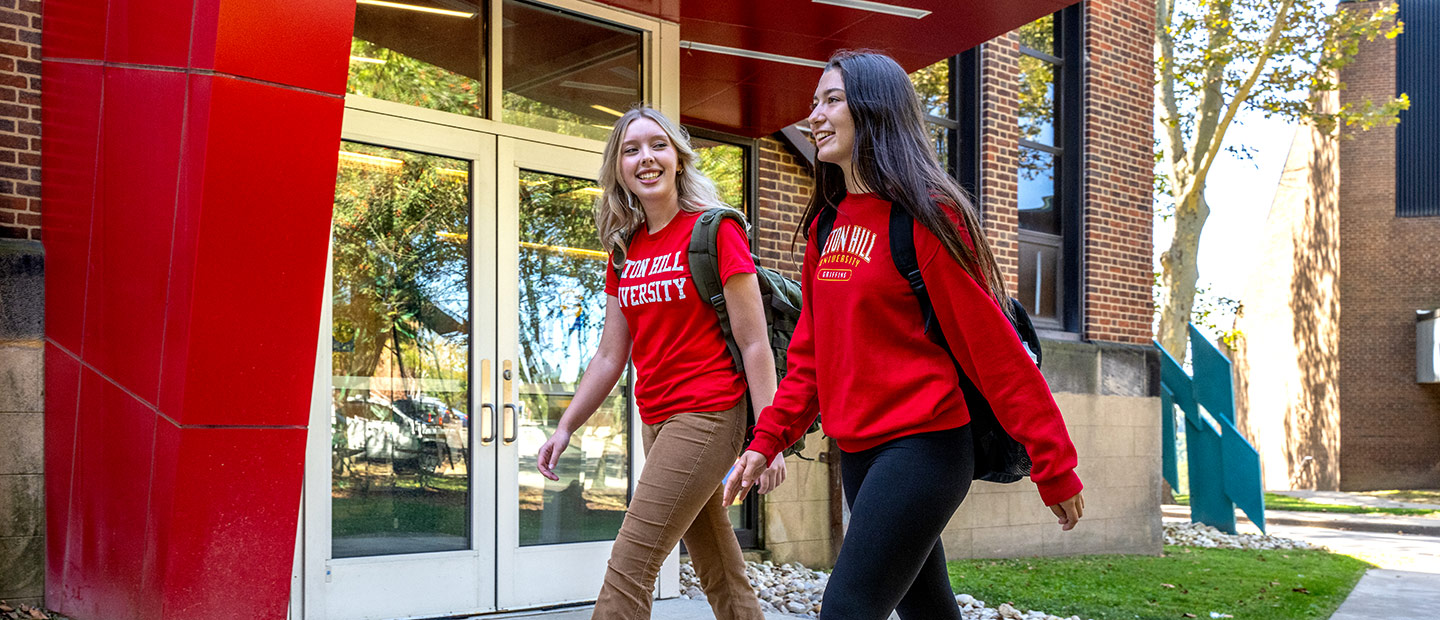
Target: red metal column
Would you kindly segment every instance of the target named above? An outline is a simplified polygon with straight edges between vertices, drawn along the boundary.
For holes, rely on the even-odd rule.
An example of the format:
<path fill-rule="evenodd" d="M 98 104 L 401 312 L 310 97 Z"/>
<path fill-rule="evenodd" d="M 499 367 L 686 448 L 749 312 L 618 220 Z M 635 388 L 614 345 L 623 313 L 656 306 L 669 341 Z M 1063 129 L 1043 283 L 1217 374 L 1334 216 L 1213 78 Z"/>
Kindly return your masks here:
<path fill-rule="evenodd" d="M 81 620 L 283 618 L 288 600 L 309 406 L 354 0 L 47 0 L 44 6 L 44 232 L 47 255 L 46 359 L 47 605 Z"/>

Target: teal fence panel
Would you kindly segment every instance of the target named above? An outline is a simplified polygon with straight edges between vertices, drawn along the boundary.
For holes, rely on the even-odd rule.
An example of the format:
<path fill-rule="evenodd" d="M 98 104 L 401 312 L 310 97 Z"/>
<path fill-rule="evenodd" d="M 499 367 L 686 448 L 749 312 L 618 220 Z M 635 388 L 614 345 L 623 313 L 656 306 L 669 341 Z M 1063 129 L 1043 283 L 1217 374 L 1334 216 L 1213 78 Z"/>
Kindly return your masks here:
<path fill-rule="evenodd" d="M 1179 408 L 1184 414 L 1187 451 L 1187 466 L 1192 521 L 1204 523 L 1229 533 L 1236 532 L 1235 507 L 1239 507 L 1261 530 L 1265 529 L 1262 479 L 1258 452 L 1234 427 L 1234 401 L 1231 362 L 1191 324 L 1189 328 L 1194 375 L 1189 374 L 1156 342 L 1161 354 L 1162 412 L 1162 464 L 1164 477 L 1174 487 L 1178 486 L 1174 408 Z"/>

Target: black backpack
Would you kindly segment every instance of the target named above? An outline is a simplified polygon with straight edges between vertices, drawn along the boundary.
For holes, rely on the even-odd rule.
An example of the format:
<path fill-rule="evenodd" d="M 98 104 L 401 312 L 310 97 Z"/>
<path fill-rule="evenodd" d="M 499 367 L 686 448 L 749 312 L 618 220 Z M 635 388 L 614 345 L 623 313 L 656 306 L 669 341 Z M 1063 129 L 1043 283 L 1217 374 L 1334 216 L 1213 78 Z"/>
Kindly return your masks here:
<path fill-rule="evenodd" d="M 691 275 L 698 294 L 709 302 L 717 314 L 727 348 L 738 371 L 744 372 L 743 355 L 735 339 L 729 319 L 721 279 L 717 236 L 723 222 L 727 218 L 739 222 L 743 230 L 748 224 L 738 210 L 726 207 L 713 207 L 701 214 L 693 229 L 687 253 Z M 801 313 L 802 294 L 800 284 L 770 269 L 759 265 L 756 258 L 756 273 L 761 294 L 770 345 L 774 359 L 778 383 L 787 374 L 787 352 Z M 803 435 L 785 454 L 797 454 L 806 447 Z M 820 430 L 820 421 L 817 417 L 805 434 Z M 753 425 L 755 412 L 751 410 L 749 423 Z M 620 270 L 615 268 L 618 279 Z"/>
<path fill-rule="evenodd" d="M 1023 445 L 1010 436 L 999 423 L 991 406 L 955 359 L 936 319 L 931 299 L 920 272 L 916 255 L 913 234 L 914 220 L 903 207 L 891 205 L 889 221 L 889 238 L 892 260 L 918 299 L 927 335 L 951 356 L 970 415 L 975 466 L 973 479 L 999 483 L 1016 482 L 1030 474 L 1032 462 Z M 1024 308 L 1018 300 L 1011 298 L 1012 326 L 1038 366 L 1041 360 L 1040 340 Z M 836 211 L 827 207 L 818 217 L 816 238 L 821 247 L 833 229 Z"/>

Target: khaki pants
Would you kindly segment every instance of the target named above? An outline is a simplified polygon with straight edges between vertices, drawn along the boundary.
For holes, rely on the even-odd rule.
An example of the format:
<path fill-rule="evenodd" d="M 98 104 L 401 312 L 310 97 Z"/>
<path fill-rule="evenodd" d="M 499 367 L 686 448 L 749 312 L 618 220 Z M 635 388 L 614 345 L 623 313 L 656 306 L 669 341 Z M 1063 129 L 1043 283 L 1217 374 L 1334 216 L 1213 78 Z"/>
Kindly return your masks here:
<path fill-rule="evenodd" d="M 723 478 L 737 457 L 744 439 L 746 404 L 744 398 L 736 407 L 725 411 L 678 414 L 659 424 L 645 426 L 641 435 L 647 459 L 610 557 L 604 582 L 592 618 L 596 620 L 633 620 L 650 618 L 653 590 L 661 564 L 682 536 L 715 617 L 724 620 L 764 620 L 757 599 L 745 573 L 745 565 L 725 507 L 721 505 Z"/>

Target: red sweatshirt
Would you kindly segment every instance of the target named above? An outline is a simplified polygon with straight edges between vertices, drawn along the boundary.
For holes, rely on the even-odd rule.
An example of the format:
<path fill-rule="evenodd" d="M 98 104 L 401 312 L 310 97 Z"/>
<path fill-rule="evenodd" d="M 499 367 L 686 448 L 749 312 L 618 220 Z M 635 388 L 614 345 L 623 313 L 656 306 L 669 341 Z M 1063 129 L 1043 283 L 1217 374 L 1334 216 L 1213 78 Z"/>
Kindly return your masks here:
<path fill-rule="evenodd" d="M 892 261 L 888 241 L 889 203 L 871 194 L 851 194 L 841 202 L 830 238 L 821 244 L 812 225 L 803 270 L 804 308 L 788 352 L 788 373 L 780 384 L 773 405 L 760 413 L 750 448 L 770 459 L 795 442 L 823 410 L 822 428 L 845 452 L 859 452 L 907 435 L 957 428 L 971 421 L 955 369 L 945 350 L 926 336 L 917 298 Z M 1074 472 L 1076 454 L 1063 420 L 1043 377 L 1024 349 L 1011 324 L 987 292 L 970 277 L 933 234 L 917 221 L 914 233 L 917 258 L 939 322 L 954 357 L 989 402 L 1002 426 L 1026 447 L 1033 463 L 1031 476 L 1047 506 L 1076 495 L 1083 486 Z"/>

